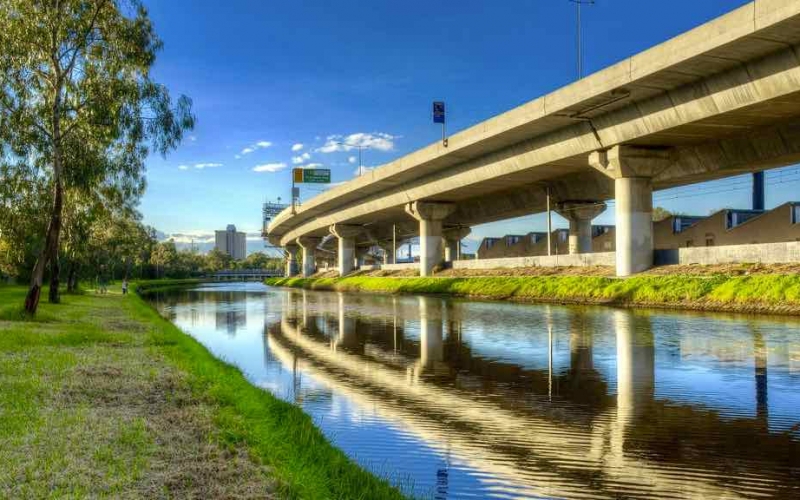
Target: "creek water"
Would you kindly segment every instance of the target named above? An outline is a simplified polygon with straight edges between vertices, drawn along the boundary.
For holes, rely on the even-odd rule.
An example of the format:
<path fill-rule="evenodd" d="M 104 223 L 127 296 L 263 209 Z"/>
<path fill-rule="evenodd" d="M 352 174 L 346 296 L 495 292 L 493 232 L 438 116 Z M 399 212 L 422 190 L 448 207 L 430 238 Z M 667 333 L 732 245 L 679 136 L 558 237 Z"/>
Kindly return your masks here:
<path fill-rule="evenodd" d="M 191 290 L 158 295 L 152 299 L 158 310 L 220 358 L 238 366 L 253 384 L 301 407 L 332 442 L 362 466 L 393 481 L 411 495 L 432 498 L 800 498 L 800 320 L 787 318 L 482 302 L 437 297 L 352 294 L 273 288 L 254 283 L 205 284 Z"/>

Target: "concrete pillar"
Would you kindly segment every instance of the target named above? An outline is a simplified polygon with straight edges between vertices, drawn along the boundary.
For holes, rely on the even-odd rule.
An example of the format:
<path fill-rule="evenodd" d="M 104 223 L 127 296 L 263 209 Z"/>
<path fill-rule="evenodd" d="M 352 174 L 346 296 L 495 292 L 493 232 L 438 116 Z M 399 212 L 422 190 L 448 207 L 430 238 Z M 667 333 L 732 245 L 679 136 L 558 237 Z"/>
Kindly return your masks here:
<path fill-rule="evenodd" d="M 357 247 L 355 250 L 355 267 L 359 268 L 366 264 L 366 257 L 369 252 L 370 248 L 368 247 Z"/>
<path fill-rule="evenodd" d="M 315 237 L 304 236 L 297 239 L 297 243 L 302 249 L 302 277 L 308 277 L 312 275 L 316 272 L 316 249 L 321 242 L 321 238 Z"/>
<path fill-rule="evenodd" d="M 383 265 L 390 264 L 395 264 L 395 259 L 394 248 L 391 242 L 386 243 L 382 243 L 379 245 L 383 253 Z"/>
<path fill-rule="evenodd" d="M 443 231 L 443 235 L 445 246 L 444 248 L 445 252 L 444 260 L 447 262 L 452 262 L 459 259 L 459 247 L 461 240 L 471 233 L 471 229 L 467 227 L 459 227 L 455 228 L 448 228 Z"/>
<path fill-rule="evenodd" d="M 355 236 L 361 232 L 360 226 L 350 226 L 338 224 L 334 224 L 329 227 L 330 233 L 338 238 L 338 252 L 337 256 L 338 262 L 338 269 L 340 276 L 344 276 L 353 271 L 355 259 Z"/>
<path fill-rule="evenodd" d="M 298 246 L 293 244 L 289 244 L 291 245 L 286 245 L 285 249 L 287 254 L 286 261 L 286 266 L 285 277 L 291 277 L 296 276 L 299 272 L 299 268 L 297 258 Z"/>
<path fill-rule="evenodd" d="M 627 276 L 647 270 L 653 265 L 652 183 L 650 178 L 629 177 L 615 179 L 616 215 L 616 263 L 618 276 Z"/>
<path fill-rule="evenodd" d="M 589 161 L 591 165 L 615 181 L 616 216 L 616 264 L 618 276 L 627 276 L 649 269 L 653 264 L 652 183 L 652 179 L 675 164 L 673 151 L 669 149 L 628 146 L 616 146 L 606 151 L 591 153 Z"/>
<path fill-rule="evenodd" d="M 559 204 L 556 210 L 560 215 L 569 221 L 569 253 L 573 254 L 592 253 L 592 220 L 602 213 L 606 208 L 605 203 L 592 201 L 566 201 Z"/>
<path fill-rule="evenodd" d="M 455 204 L 417 201 L 409 203 L 406 207 L 406 212 L 419 222 L 420 256 L 420 276 L 431 276 L 433 268 L 441 263 L 443 258 L 442 249 L 442 234 L 443 220 L 455 210 Z"/>

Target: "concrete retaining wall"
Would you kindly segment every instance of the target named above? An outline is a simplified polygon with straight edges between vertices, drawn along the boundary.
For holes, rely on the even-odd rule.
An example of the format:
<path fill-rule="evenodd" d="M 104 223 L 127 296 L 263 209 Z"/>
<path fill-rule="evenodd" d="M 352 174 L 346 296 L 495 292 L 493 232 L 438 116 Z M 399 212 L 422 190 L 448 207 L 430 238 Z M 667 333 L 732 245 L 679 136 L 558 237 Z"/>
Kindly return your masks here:
<path fill-rule="evenodd" d="M 791 242 L 756 244 L 703 247 L 693 247 L 655 251 L 655 265 L 682 264 L 697 264 L 706 265 L 736 263 L 781 263 L 800 262 L 800 242 Z"/>
<path fill-rule="evenodd" d="M 484 269 L 530 267 L 560 267 L 615 266 L 615 252 L 603 252 L 601 253 L 593 253 L 570 255 L 537 256 L 487 259 L 454 261 L 452 264 L 453 269 Z"/>
<path fill-rule="evenodd" d="M 383 267 L 379 264 L 363 264 L 359 266 L 358 270 L 363 271 L 370 271 L 379 270 Z"/>
<path fill-rule="evenodd" d="M 379 266 L 379 269 L 390 271 L 394 271 L 407 270 L 411 269 L 414 270 L 419 270 L 421 264 L 417 263 L 403 263 L 399 264 L 387 264 Z"/>

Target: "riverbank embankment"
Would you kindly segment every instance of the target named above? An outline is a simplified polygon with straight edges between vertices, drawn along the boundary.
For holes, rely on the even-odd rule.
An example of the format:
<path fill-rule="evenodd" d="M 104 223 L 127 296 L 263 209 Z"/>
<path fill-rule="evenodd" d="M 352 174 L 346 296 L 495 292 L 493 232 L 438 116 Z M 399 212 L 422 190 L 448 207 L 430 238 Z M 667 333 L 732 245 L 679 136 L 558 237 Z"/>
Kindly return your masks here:
<path fill-rule="evenodd" d="M 692 274 L 665 273 L 663 270 L 622 279 L 609 276 L 599 272 L 593 275 L 559 274 L 551 268 L 546 275 L 526 275 L 520 272 L 515 275 L 501 275 L 502 270 L 490 276 L 439 276 L 433 277 L 381 276 L 357 274 L 344 277 L 272 278 L 265 281 L 266 285 L 337 291 L 417 294 L 441 294 L 462 297 L 529 302 L 646 307 L 729 312 L 800 315 L 800 274 L 791 272 L 777 273 L 754 271 L 718 273 L 700 271 Z"/>
<path fill-rule="evenodd" d="M 41 303 L 38 314 L 30 319 L 21 308 L 27 288 L 0 284 L 0 497 L 17 498 L 69 497 L 188 498 L 401 498 L 400 492 L 364 470 L 331 445 L 302 410 L 251 384 L 238 369 L 215 358 L 204 346 L 160 316 L 140 295 L 122 295 L 116 287 L 107 294 L 65 294 L 61 304 Z M 139 286 L 139 291 L 165 291 L 197 283 L 160 281 Z"/>

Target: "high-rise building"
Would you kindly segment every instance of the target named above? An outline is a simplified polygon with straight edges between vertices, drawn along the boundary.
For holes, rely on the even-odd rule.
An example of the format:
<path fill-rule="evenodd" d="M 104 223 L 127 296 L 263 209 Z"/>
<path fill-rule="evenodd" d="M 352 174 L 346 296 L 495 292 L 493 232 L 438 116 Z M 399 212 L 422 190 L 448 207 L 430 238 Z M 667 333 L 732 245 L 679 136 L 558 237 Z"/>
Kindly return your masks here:
<path fill-rule="evenodd" d="M 243 260 L 246 256 L 246 234 L 243 232 L 237 232 L 235 225 L 229 224 L 225 230 L 219 230 L 215 231 L 215 248 L 220 251 L 229 255 L 235 260 Z"/>

